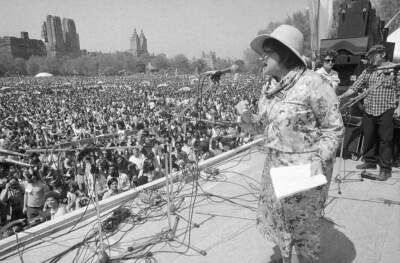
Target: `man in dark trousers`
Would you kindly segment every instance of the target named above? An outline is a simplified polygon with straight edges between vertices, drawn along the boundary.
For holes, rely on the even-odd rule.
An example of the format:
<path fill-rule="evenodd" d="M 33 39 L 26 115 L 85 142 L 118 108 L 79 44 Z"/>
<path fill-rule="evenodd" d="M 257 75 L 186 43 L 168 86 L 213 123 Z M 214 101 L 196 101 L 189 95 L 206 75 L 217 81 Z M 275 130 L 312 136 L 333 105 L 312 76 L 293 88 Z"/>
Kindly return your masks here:
<path fill-rule="evenodd" d="M 341 99 L 356 93 L 367 92 L 364 99 L 363 128 L 364 141 L 363 146 L 363 154 L 364 163 L 357 166 L 357 169 L 375 169 L 378 163 L 380 167 L 380 171 L 378 175 L 365 172 L 362 173 L 362 177 L 374 180 L 385 181 L 391 176 L 393 153 L 393 137 L 394 131 L 393 116 L 400 113 L 399 99 L 400 91 L 400 76 L 396 76 L 398 72 L 392 69 L 383 69 L 391 66 L 391 62 L 385 62 L 386 51 L 383 45 L 374 45 L 367 53 L 371 66 L 362 72 L 351 88 L 350 88 L 338 98 Z"/>

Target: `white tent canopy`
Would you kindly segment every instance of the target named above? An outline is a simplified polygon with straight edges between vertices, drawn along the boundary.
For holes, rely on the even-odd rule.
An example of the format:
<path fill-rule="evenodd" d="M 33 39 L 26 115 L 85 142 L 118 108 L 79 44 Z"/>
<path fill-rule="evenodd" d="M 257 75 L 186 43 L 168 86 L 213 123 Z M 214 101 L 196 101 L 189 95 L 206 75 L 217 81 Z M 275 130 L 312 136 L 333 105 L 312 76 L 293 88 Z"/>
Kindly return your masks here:
<path fill-rule="evenodd" d="M 168 87 L 168 84 L 166 83 L 161 83 L 163 84 L 158 84 L 157 87 L 158 88 Z"/>
<path fill-rule="evenodd" d="M 35 77 L 52 77 L 53 75 L 53 74 L 45 72 L 41 72 L 41 73 L 36 74 Z"/>
<path fill-rule="evenodd" d="M 395 44 L 393 59 L 393 62 L 400 62 L 400 28 L 399 28 L 396 30 L 388 36 L 387 41 L 390 42 L 394 42 Z"/>
<path fill-rule="evenodd" d="M 180 88 L 178 91 L 183 92 L 192 90 L 190 88 L 190 87 L 185 86 L 185 87 Z"/>

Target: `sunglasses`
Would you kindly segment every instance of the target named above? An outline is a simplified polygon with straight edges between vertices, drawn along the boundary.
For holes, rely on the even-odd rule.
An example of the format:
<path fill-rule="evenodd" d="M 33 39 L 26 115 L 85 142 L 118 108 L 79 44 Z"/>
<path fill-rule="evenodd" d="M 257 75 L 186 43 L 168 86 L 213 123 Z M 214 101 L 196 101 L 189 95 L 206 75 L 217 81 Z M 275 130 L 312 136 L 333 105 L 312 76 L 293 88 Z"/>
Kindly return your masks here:
<path fill-rule="evenodd" d="M 331 63 L 329 62 L 334 63 L 334 60 L 332 59 L 325 59 L 324 61 L 328 63 Z"/>

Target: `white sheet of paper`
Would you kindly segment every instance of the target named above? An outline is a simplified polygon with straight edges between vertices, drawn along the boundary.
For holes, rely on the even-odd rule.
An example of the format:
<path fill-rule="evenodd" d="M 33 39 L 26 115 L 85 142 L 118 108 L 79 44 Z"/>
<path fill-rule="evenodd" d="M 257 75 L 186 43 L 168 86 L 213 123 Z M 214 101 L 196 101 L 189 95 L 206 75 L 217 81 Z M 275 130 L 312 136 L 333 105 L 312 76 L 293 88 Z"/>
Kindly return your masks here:
<path fill-rule="evenodd" d="M 293 166 L 275 167 L 270 169 L 270 174 L 275 193 L 278 199 L 280 199 L 317 187 L 323 185 L 327 183 L 326 177 L 322 174 L 311 176 L 311 165 L 309 162 L 308 164 L 298 165 Z"/>

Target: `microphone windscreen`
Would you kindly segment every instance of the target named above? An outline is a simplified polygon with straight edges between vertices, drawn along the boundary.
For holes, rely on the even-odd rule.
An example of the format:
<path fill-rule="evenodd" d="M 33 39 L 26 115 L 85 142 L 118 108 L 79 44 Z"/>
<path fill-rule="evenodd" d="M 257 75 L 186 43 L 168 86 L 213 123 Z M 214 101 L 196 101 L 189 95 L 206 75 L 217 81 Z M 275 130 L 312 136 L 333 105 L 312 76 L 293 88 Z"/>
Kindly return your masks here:
<path fill-rule="evenodd" d="M 233 73 L 237 71 L 239 67 L 238 65 L 234 64 L 230 67 L 231 72 Z"/>

